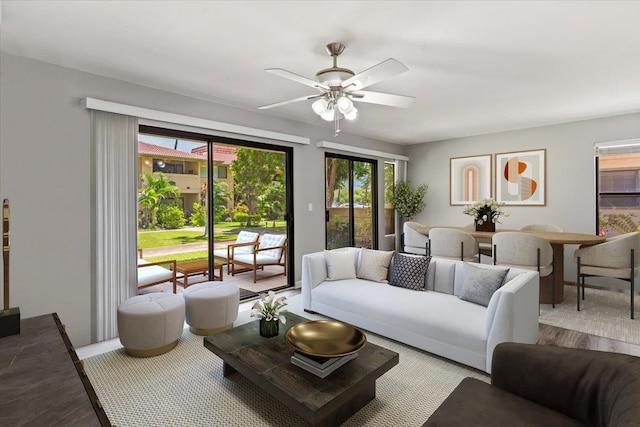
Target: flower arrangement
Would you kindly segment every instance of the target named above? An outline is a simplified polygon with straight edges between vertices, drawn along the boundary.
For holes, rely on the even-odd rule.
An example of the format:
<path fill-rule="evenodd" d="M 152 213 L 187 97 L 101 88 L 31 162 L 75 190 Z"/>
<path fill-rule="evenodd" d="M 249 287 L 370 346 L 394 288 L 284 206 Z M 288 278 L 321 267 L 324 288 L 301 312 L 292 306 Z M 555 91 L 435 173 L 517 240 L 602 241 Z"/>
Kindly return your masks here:
<path fill-rule="evenodd" d="M 275 291 L 269 291 L 268 294 L 260 294 L 260 298 L 253 306 L 250 316 L 258 318 L 265 321 L 270 322 L 278 320 L 284 324 L 286 324 L 286 319 L 284 315 L 287 310 L 283 308 L 288 304 L 286 297 L 275 298 Z"/>
<path fill-rule="evenodd" d="M 503 211 L 502 207 L 506 204 L 502 202 L 498 202 L 493 199 L 485 199 L 477 201 L 471 205 L 465 206 L 463 212 L 467 215 L 474 217 L 474 220 L 477 225 L 481 225 L 486 222 L 490 222 L 495 223 L 499 222 L 498 219 L 501 215 L 508 216 L 511 214 L 507 211 Z"/>

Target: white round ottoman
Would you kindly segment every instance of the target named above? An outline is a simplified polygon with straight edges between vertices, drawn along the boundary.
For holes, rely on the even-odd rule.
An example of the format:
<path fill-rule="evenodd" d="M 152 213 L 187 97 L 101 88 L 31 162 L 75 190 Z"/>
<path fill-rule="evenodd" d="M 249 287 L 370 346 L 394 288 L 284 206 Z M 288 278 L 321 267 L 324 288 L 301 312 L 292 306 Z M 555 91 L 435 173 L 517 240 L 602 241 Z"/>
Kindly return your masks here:
<path fill-rule="evenodd" d="M 184 290 L 183 294 L 186 307 L 186 321 L 190 328 L 191 332 L 198 335 L 210 335 L 219 331 L 231 328 L 234 321 L 237 319 L 239 307 L 239 288 L 235 285 L 209 281 L 190 286 Z"/>
<path fill-rule="evenodd" d="M 124 301 L 119 305 L 117 313 L 117 322 L 120 341 L 129 355 L 137 357 L 149 357 L 159 355 L 169 351 L 176 346 L 184 328 L 185 307 L 184 298 L 180 295 L 165 293 L 151 293 L 133 297 Z"/>

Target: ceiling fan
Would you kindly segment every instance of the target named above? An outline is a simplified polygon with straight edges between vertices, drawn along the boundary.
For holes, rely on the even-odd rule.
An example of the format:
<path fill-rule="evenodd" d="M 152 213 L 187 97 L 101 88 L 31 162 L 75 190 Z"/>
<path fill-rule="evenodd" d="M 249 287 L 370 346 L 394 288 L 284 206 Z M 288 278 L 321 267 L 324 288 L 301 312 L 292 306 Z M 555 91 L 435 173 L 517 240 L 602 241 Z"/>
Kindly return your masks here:
<path fill-rule="evenodd" d="M 265 71 L 317 89 L 319 93 L 258 107 L 260 109 L 267 109 L 301 101 L 315 100 L 312 105 L 313 111 L 326 121 L 334 121 L 335 127 L 335 137 L 340 132 L 339 121 L 342 116 L 349 121 L 355 119 L 358 111 L 352 102 L 360 102 L 384 105 L 402 108 L 408 108 L 414 101 L 415 97 L 362 90 L 367 87 L 386 79 L 408 71 L 407 66 L 392 58 L 388 59 L 357 74 L 349 69 L 338 67 L 337 58 L 345 50 L 345 45 L 336 42 L 326 45 L 327 52 L 333 59 L 333 66 L 316 73 L 315 80 L 307 78 L 280 68 L 270 68 Z"/>

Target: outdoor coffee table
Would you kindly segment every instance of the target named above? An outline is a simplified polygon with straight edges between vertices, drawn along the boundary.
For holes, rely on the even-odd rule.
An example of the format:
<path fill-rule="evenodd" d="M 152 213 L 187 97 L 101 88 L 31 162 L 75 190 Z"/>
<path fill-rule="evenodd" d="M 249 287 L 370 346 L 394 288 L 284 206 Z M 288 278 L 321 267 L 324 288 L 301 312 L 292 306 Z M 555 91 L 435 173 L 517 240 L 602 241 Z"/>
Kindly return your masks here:
<path fill-rule="evenodd" d="M 208 271 L 209 267 L 209 262 L 206 258 L 201 260 L 195 260 L 191 261 L 179 262 L 176 265 L 176 271 L 183 274 L 182 281 L 184 288 L 187 288 L 189 286 L 188 281 L 188 276 L 192 274 L 200 273 L 204 274 Z M 214 269 L 219 269 L 219 274 L 216 276 L 214 273 L 214 280 L 218 280 L 222 281 L 222 269 L 223 263 L 214 258 Z"/>
<path fill-rule="evenodd" d="M 287 343 L 284 337 L 286 330 L 294 324 L 310 320 L 291 313 L 286 313 L 287 320 L 286 325 L 280 324 L 279 336 L 269 339 L 259 336 L 259 324 L 258 320 L 204 338 L 204 346 L 223 360 L 223 376 L 228 376 L 237 371 L 264 391 L 298 414 L 312 426 L 338 426 L 363 407 L 375 397 L 376 379 L 400 362 L 397 353 L 368 342 L 358 352 L 358 356 L 323 379 L 316 376 L 292 364 L 291 359 L 293 350 Z"/>

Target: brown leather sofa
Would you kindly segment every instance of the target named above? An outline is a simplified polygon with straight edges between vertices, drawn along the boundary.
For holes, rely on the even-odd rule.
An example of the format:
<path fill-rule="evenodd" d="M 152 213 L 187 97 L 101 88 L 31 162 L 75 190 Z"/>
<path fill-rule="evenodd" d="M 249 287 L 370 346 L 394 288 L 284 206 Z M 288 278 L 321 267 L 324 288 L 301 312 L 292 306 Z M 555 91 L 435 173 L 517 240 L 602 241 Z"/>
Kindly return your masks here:
<path fill-rule="evenodd" d="M 427 421 L 423 426 L 435 427 L 456 426 L 542 426 L 546 427 L 587 426 L 640 427 L 640 358 L 623 354 L 580 349 L 513 343 L 502 343 L 497 346 L 493 355 L 491 385 L 473 378 L 465 378 Z"/>

